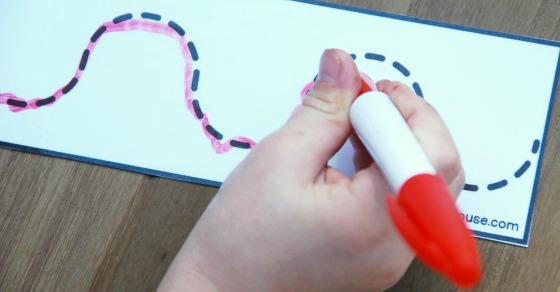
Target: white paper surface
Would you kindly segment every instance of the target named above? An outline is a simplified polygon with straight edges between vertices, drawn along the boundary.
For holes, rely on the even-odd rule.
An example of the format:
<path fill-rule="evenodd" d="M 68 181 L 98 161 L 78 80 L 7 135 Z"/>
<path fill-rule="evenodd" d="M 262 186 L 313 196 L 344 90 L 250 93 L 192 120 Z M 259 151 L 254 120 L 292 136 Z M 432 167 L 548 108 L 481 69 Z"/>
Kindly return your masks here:
<path fill-rule="evenodd" d="M 171 19 L 186 31 L 185 39 L 195 44 L 199 59 L 193 64 L 200 72 L 198 87 L 194 95 L 213 127 L 221 133 L 224 141 L 237 136 L 248 137 L 257 142 L 284 123 L 300 100 L 299 92 L 317 73 L 319 56 L 325 48 L 337 47 L 354 54 L 359 68 L 373 78 L 400 80 L 410 85 L 417 83 L 426 99 L 439 111 L 451 130 L 461 154 L 470 191 L 464 190 L 457 202 L 478 236 L 520 245 L 527 245 L 535 193 L 535 183 L 560 50 L 557 44 L 532 42 L 289 1 L 248 0 L 244 1 L 97 1 L 91 3 L 57 0 L 50 1 L 26 0 L 0 3 L 0 93 L 10 92 L 27 100 L 48 97 L 70 81 L 92 36 L 101 24 L 123 14 L 132 13 L 135 19 L 140 19 L 143 12 L 157 13 L 165 26 Z M 221 182 L 250 150 L 234 149 L 221 155 L 214 151 L 199 122 L 185 106 L 185 62 L 177 41 L 164 35 L 138 31 L 105 33 L 91 54 L 79 83 L 67 94 L 50 106 L 13 113 L 5 103 L 0 106 L 0 141 L 210 181 Z M 351 147 L 345 146 L 342 153 L 331 161 L 351 176 Z M 372 56 L 383 56 L 384 60 L 373 60 Z"/>

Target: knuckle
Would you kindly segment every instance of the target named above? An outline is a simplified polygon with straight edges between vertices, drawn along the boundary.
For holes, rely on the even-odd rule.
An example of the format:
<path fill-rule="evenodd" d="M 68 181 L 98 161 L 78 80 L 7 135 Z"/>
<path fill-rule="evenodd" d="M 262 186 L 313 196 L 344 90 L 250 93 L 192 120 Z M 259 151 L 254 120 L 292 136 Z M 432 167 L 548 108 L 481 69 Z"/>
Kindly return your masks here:
<path fill-rule="evenodd" d="M 337 94 L 328 98 L 323 95 L 314 94 L 310 94 L 304 98 L 302 106 L 316 112 L 321 114 L 322 118 L 326 120 L 330 124 L 335 127 L 346 127 L 348 123 L 348 118 L 350 103 L 350 99 L 345 97 L 344 94 Z"/>
<path fill-rule="evenodd" d="M 386 84 L 385 85 L 383 91 L 388 94 L 396 94 L 401 95 L 408 94 L 411 92 L 409 87 L 406 85 L 398 81 L 391 81 Z"/>
<path fill-rule="evenodd" d="M 332 115 L 336 114 L 343 109 L 344 103 L 344 97 L 339 94 L 334 93 L 326 94 L 318 92 L 311 90 L 308 94 L 303 100 L 302 105 L 317 110 L 326 114 Z"/>
<path fill-rule="evenodd" d="M 307 107 L 318 111 L 329 115 L 335 114 L 337 113 L 337 109 L 335 105 L 335 103 L 333 103 L 320 96 L 322 95 L 313 95 L 309 94 L 303 99 L 302 106 Z"/>

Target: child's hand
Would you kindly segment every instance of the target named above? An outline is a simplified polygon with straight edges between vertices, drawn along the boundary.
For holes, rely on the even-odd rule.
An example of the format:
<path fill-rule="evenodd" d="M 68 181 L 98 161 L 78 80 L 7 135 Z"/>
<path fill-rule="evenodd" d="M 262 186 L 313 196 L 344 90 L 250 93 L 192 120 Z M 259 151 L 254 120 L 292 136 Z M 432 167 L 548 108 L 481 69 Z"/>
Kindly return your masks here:
<path fill-rule="evenodd" d="M 350 56 L 340 50 L 326 50 L 322 57 L 318 81 L 304 100 L 303 105 L 284 126 L 263 140 L 230 175 L 192 232 L 171 266 L 161 285 L 160 290 L 209 291 L 363 291 L 380 290 L 388 288 L 401 278 L 414 257 L 391 223 L 385 207 L 385 197 L 390 191 L 385 178 L 360 143 L 356 143 L 355 163 L 359 171 L 351 180 L 326 164 L 350 135 L 349 109 L 360 88 L 360 77 L 355 64 Z M 446 127 L 434 109 L 399 82 L 380 81 L 378 88 L 388 94 L 404 116 L 437 171 L 448 183 L 457 195 L 464 185 L 464 174 L 457 151 Z"/>

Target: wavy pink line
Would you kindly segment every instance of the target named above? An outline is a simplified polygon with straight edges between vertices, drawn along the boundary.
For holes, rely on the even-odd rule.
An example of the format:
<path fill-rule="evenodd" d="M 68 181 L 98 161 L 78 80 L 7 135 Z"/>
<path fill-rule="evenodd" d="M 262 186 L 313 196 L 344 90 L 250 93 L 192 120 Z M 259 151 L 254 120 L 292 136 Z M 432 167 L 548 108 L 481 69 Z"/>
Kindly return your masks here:
<path fill-rule="evenodd" d="M 104 23 L 98 28 L 106 27 L 106 31 L 94 42 L 90 41 L 87 46 L 90 58 L 99 40 L 107 33 L 130 31 L 143 31 L 151 33 L 165 35 L 177 41 L 180 46 L 182 55 L 185 61 L 184 73 L 185 71 L 184 84 L 185 88 L 184 95 L 186 106 L 189 111 L 194 118 L 199 120 L 203 131 L 205 135 L 210 141 L 211 145 L 215 152 L 219 154 L 227 152 L 236 147 L 231 145 L 231 141 L 246 143 L 249 149 L 253 148 L 256 144 L 252 139 L 242 136 L 237 136 L 222 143 L 205 129 L 210 124 L 208 116 L 204 113 L 202 118 L 198 119 L 193 104 L 194 93 L 191 87 L 193 80 L 193 58 L 186 39 L 170 27 L 164 24 L 145 20 L 132 19 L 117 23 L 109 22 Z M 23 99 L 12 93 L 0 93 L 0 104 L 8 104 L 8 100 L 18 101 L 27 103 L 26 107 L 8 105 L 11 112 L 19 112 L 25 110 L 29 110 L 38 109 L 37 101 L 41 100 L 41 98 L 36 98 L 28 100 Z M 47 105 L 50 106 L 62 98 L 64 86 L 62 86 L 51 95 L 56 99 L 51 103 Z M 73 75 L 78 81 L 82 78 L 83 71 L 78 67 Z"/>

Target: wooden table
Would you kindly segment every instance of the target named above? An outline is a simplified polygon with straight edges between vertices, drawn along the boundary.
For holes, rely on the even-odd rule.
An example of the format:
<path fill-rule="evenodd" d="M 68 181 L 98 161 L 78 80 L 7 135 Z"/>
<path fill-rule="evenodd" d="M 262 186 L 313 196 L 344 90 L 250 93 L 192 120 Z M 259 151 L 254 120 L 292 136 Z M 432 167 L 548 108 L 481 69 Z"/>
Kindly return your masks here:
<path fill-rule="evenodd" d="M 215 188 L 180 182 L 60 159 L 0 149 L 0 291 L 82 291 L 86 290 L 149 291 L 155 289 L 174 256 L 201 214 L 216 192 Z M 479 241 L 484 258 L 485 278 L 476 291 L 560 291 L 560 154 L 560 124 L 558 102 L 554 108 L 541 175 L 530 249 L 482 240 Z M 451 23 L 560 41 L 560 0 L 459 0 L 453 1 L 431 0 L 332 0 L 332 2 Z M 443 279 L 415 261 L 405 276 L 391 291 L 449 291 L 456 290 Z"/>

